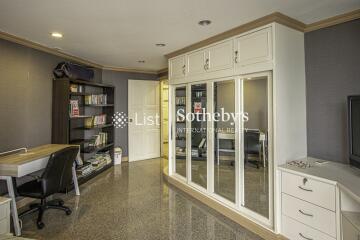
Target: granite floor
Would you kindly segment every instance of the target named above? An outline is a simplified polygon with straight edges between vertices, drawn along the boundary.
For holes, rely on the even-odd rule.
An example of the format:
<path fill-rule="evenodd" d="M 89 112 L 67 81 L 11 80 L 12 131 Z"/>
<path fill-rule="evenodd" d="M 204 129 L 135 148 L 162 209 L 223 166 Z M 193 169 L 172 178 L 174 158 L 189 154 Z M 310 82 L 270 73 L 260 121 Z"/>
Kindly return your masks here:
<path fill-rule="evenodd" d="M 160 159 L 153 159 L 117 166 L 107 171 L 80 187 L 81 197 L 76 197 L 73 192 L 62 196 L 67 206 L 73 208 L 73 214 L 66 217 L 65 213 L 54 210 L 50 210 L 45 213 L 43 221 L 46 225 L 44 229 L 37 230 L 35 222 L 37 216 L 33 215 L 23 217 L 23 236 L 35 239 L 87 240 L 98 239 L 129 239 L 134 240 L 138 239 L 161 240 L 169 239 L 176 240 L 226 239 L 247 240 L 260 240 L 261 238 L 245 229 L 177 189 L 164 182 L 161 175 L 162 164 Z"/>

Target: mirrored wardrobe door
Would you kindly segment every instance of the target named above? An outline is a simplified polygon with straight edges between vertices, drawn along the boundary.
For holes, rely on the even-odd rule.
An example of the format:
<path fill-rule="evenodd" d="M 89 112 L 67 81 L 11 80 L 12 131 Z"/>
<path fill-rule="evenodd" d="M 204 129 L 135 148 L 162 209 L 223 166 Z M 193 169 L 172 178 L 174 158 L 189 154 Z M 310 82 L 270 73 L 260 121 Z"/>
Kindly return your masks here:
<path fill-rule="evenodd" d="M 270 219 L 270 169 L 273 164 L 269 164 L 269 159 L 268 155 L 269 151 L 268 141 L 269 137 L 269 110 L 269 88 L 269 79 L 268 74 L 260 77 L 242 78 L 242 111 L 248 117 L 243 120 L 241 135 L 243 149 L 242 154 L 241 174 L 243 187 L 242 192 L 242 206 L 258 214 L 267 219 Z"/>
<path fill-rule="evenodd" d="M 207 108 L 207 87 L 206 82 L 202 84 L 197 84 L 191 85 L 191 129 L 190 127 L 191 135 L 191 155 L 191 182 L 192 182 L 206 189 L 207 187 L 207 126 L 207 120 L 206 116 Z"/>
<path fill-rule="evenodd" d="M 175 87 L 175 97 L 174 106 L 175 126 L 174 137 L 173 135 L 175 146 L 175 173 L 186 178 L 187 174 L 186 173 L 186 167 L 187 163 L 186 162 L 187 152 L 186 123 L 186 101 L 187 103 L 186 94 L 186 86 Z"/>
<path fill-rule="evenodd" d="M 213 84 L 214 91 L 213 92 L 213 108 L 214 146 L 214 165 L 213 169 L 214 189 L 214 193 L 235 204 L 236 188 L 237 187 L 236 180 L 236 148 L 237 144 L 235 123 L 236 119 L 234 119 L 235 113 L 235 80 L 227 80 L 225 81 L 218 81 Z"/>

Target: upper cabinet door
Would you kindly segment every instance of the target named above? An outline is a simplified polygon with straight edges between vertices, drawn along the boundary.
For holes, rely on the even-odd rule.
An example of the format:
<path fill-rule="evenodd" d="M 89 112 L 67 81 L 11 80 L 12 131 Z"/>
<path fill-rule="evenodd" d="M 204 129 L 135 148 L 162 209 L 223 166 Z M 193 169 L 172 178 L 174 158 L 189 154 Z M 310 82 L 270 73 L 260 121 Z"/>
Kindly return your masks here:
<path fill-rule="evenodd" d="M 186 69 L 185 62 L 185 55 L 182 55 L 175 58 L 169 60 L 169 74 L 170 80 L 176 79 L 180 79 L 185 77 L 185 67 Z"/>
<path fill-rule="evenodd" d="M 235 39 L 234 59 L 236 66 L 244 66 L 257 63 L 264 62 L 272 60 L 272 40 L 271 27 L 264 29 L 240 37 Z"/>
<path fill-rule="evenodd" d="M 191 53 L 187 55 L 187 74 L 188 76 L 192 76 L 204 73 L 206 72 L 206 67 L 207 67 L 206 63 L 208 62 L 207 51 L 205 50 L 200 50 Z"/>
<path fill-rule="evenodd" d="M 230 69 L 233 67 L 233 42 L 234 41 L 231 40 L 224 42 L 217 44 L 209 48 L 208 49 L 208 63 L 209 65 L 205 67 L 208 72 Z"/>

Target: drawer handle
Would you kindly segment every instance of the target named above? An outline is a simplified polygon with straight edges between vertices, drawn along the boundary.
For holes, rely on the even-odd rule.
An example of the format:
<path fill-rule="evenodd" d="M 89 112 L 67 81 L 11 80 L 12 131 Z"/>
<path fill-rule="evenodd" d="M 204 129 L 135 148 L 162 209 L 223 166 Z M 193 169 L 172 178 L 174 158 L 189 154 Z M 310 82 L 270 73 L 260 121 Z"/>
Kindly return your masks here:
<path fill-rule="evenodd" d="M 299 236 L 303 238 L 303 239 L 310 240 L 315 240 L 312 238 L 306 237 L 301 233 L 299 233 Z"/>
<path fill-rule="evenodd" d="M 307 213 L 306 213 L 300 209 L 301 210 L 298 210 L 300 213 L 306 216 L 313 217 L 314 215 Z"/>
<path fill-rule="evenodd" d="M 305 187 L 299 186 L 298 186 L 300 189 L 308 192 L 313 192 L 313 190 L 304 188 Z"/>

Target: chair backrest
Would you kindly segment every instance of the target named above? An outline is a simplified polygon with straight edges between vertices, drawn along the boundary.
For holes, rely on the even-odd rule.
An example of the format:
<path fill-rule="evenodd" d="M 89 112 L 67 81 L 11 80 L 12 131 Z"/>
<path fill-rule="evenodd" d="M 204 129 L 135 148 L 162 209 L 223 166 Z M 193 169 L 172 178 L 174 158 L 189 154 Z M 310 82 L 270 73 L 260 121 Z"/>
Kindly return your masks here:
<path fill-rule="evenodd" d="M 72 167 L 78 153 L 80 147 L 72 146 L 63 149 L 52 154 L 49 159 L 48 163 L 43 173 L 41 178 L 44 195 L 48 196 L 63 190 L 71 184 L 72 180 Z"/>
<path fill-rule="evenodd" d="M 244 134 L 244 144 L 245 152 L 248 153 L 257 153 L 259 152 L 260 144 L 260 140 L 259 142 L 260 136 L 260 131 L 252 130 L 246 130 Z"/>

